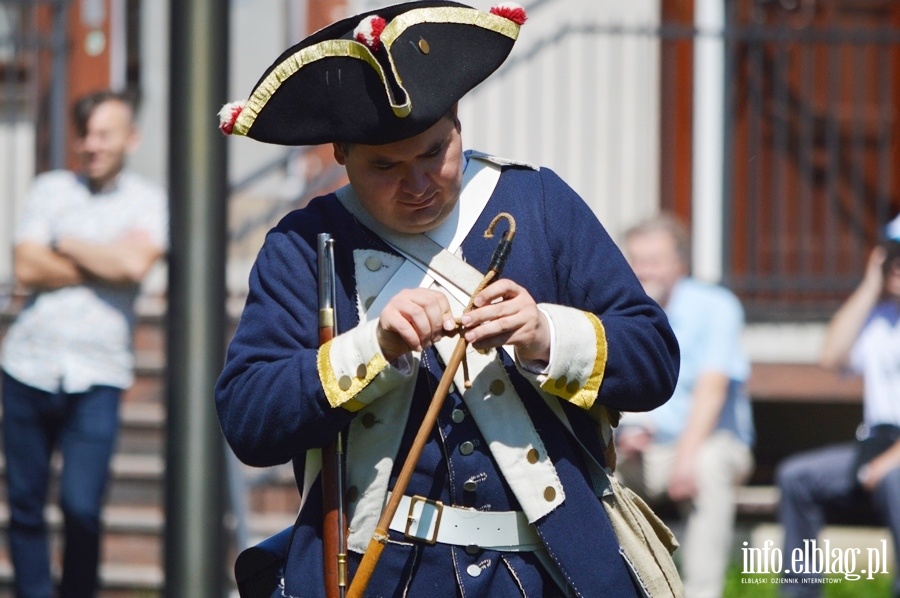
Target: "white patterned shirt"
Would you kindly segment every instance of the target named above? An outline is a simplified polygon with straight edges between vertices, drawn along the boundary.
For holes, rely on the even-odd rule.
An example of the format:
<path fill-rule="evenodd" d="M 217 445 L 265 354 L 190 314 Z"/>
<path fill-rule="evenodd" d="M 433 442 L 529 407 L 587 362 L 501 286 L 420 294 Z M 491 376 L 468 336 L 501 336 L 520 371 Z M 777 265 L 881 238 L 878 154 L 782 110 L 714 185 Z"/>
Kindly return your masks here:
<path fill-rule="evenodd" d="M 95 385 L 107 385 L 125 389 L 134 382 L 134 359 L 132 345 L 135 319 L 134 304 L 140 285 L 114 285 L 92 280 L 81 284 L 33 293 L 5 337 L 0 358 L 4 370 L 14 378 L 28 385 L 50 392 L 83 392 Z M 162 188 L 132 173 L 123 172 L 109 189 L 92 194 L 84 179 L 69 171 L 54 171 L 37 176 L 15 233 L 15 244 L 28 241 L 49 245 L 62 235 L 97 243 L 113 242 L 130 231 L 144 231 L 162 249 L 168 248 L 168 209 L 166 196 Z"/>

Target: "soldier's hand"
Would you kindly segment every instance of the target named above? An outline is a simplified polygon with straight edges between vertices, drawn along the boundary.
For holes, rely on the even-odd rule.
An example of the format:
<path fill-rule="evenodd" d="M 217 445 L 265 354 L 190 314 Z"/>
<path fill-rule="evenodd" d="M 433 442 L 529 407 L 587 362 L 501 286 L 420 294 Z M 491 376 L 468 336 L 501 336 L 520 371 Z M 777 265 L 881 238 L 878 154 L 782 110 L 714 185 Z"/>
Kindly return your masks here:
<path fill-rule="evenodd" d="M 398 357 L 412 350 L 419 351 L 426 349 L 457 327 L 447 297 L 440 292 L 428 289 L 417 288 L 403 290 L 392 298 L 381 311 L 376 335 L 383 354 L 388 361 L 392 361 Z"/>
<path fill-rule="evenodd" d="M 549 323 L 527 290 L 509 279 L 501 279 L 489 285 L 476 296 L 473 309 L 462 316 L 461 321 L 465 329 L 465 339 L 477 349 L 497 348 L 503 345 L 513 345 L 520 360 L 549 362 L 551 341 Z"/>

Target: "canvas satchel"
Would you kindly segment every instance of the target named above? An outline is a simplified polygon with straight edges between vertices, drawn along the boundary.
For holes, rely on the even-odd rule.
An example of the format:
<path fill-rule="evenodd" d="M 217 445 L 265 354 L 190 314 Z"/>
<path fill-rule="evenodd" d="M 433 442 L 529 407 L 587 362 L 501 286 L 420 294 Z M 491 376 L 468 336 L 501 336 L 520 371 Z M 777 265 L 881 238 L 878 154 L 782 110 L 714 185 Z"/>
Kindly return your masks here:
<path fill-rule="evenodd" d="M 642 588 L 650 598 L 677 597 L 685 596 L 683 585 L 671 555 L 678 548 L 678 543 L 671 531 L 665 524 L 641 498 L 630 489 L 620 484 L 614 476 L 608 476 L 611 492 L 600 498 L 619 542 L 621 552 L 630 565 Z"/>
<path fill-rule="evenodd" d="M 628 564 L 645 595 L 649 598 L 684 598 L 683 584 L 672 557 L 679 544 L 671 530 L 638 495 L 618 481 L 608 468 L 603 466 L 585 446 L 575 433 L 557 398 L 543 392 L 546 403 L 567 429 L 584 454 L 596 495 L 603 505 L 620 546 L 620 552 Z M 618 421 L 618 413 L 601 404 L 591 409 L 591 414 L 597 424 L 601 442 L 605 448 L 605 460 L 614 468 L 615 460 L 615 448 L 613 436 L 613 423 Z"/>

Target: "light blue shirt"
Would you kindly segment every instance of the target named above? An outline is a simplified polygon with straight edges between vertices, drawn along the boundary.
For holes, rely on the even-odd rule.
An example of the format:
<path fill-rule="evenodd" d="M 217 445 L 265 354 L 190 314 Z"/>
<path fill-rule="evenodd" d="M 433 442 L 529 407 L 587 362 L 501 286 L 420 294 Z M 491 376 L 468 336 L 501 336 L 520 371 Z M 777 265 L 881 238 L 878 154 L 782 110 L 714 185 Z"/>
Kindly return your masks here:
<path fill-rule="evenodd" d="M 745 385 L 750 373 L 749 362 L 741 346 L 741 335 L 744 323 L 744 313 L 738 298 L 724 287 L 703 283 L 691 278 L 684 278 L 675 285 L 665 310 L 681 349 L 681 363 L 678 381 L 672 397 L 669 401 L 649 414 L 656 428 L 656 441 L 662 443 L 672 442 L 678 438 L 687 423 L 692 405 L 692 392 L 699 375 L 711 372 L 725 373 L 730 379 L 728 393 L 716 430 L 729 430 L 749 446 L 755 441 L 751 407 Z"/>

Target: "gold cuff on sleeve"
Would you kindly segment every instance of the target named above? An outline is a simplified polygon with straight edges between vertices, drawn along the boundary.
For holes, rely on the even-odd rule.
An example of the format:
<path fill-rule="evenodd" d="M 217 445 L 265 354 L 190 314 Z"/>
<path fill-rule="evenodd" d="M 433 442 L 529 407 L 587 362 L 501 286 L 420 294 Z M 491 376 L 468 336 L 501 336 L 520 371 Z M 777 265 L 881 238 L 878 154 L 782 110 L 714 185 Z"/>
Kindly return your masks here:
<path fill-rule="evenodd" d="M 595 334 L 596 352 L 593 367 L 586 381 L 574 379 L 569 380 L 564 376 L 557 378 L 549 378 L 541 384 L 542 390 L 566 400 L 588 411 L 592 407 L 596 399 L 604 376 L 608 352 L 607 342 L 604 325 L 593 313 L 583 312 L 593 326 Z"/>
<path fill-rule="evenodd" d="M 354 398 L 389 365 L 381 354 L 376 354 L 365 364 L 361 364 L 352 375 L 335 372 L 331 358 L 332 340 L 320 346 L 317 357 L 317 368 L 326 398 L 332 407 L 341 407 L 351 412 L 356 412 L 367 406 L 367 404 Z"/>

